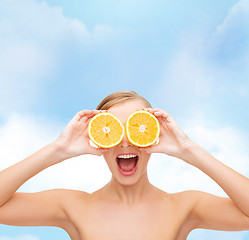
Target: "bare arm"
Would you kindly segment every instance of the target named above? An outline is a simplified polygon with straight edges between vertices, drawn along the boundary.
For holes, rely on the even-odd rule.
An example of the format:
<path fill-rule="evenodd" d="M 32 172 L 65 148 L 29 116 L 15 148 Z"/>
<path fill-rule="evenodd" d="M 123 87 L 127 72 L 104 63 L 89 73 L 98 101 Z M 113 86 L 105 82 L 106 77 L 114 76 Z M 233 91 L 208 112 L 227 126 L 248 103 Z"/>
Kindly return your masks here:
<path fill-rule="evenodd" d="M 249 230 L 249 179 L 227 166 L 215 158 L 200 146 L 192 141 L 182 130 L 177 124 L 170 114 L 163 110 L 159 109 L 146 109 L 157 117 L 160 123 L 161 129 L 160 141 L 158 145 L 143 149 L 141 149 L 149 153 L 156 152 L 160 152 L 180 159 L 196 167 L 202 171 L 215 181 L 227 194 L 230 198 L 224 198 L 198 191 L 191 191 L 191 197 L 193 200 L 193 217 L 197 220 L 195 228 L 203 228 L 221 230 Z"/>
<path fill-rule="evenodd" d="M 0 223 L 11 225 L 40 225 L 45 224 L 54 226 L 64 219 L 66 217 L 63 208 L 63 200 L 65 195 L 69 191 L 61 189 L 51 190 L 36 193 L 16 193 L 18 188 L 29 179 L 48 167 L 61 162 L 67 159 L 84 154 L 91 154 L 100 155 L 107 150 L 100 149 L 96 149 L 90 146 L 87 131 L 88 123 L 91 117 L 95 115 L 98 111 L 83 110 L 75 115 L 73 119 L 68 124 L 59 137 L 53 142 L 45 146 L 41 149 L 25 159 L 6 169 L 0 172 Z"/>
<path fill-rule="evenodd" d="M 21 185 L 22 185 L 29 179 L 48 167 L 64 160 L 61 155 L 57 149 L 56 145 L 54 143 L 50 143 L 38 151 L 27 158 L 4 170 L 0 174 L 0 206 L 4 205 L 8 201 Z"/>
<path fill-rule="evenodd" d="M 199 220 L 198 228 L 204 228 L 220 230 L 249 230 L 249 196 L 248 192 L 249 186 L 249 179 L 222 163 L 202 148 L 197 143 L 191 143 L 185 153 L 183 160 L 198 168 L 214 180 L 227 194 L 230 198 L 225 198 L 214 196 L 211 194 L 197 191 L 193 196 L 197 200 L 194 209 L 194 213 Z"/>

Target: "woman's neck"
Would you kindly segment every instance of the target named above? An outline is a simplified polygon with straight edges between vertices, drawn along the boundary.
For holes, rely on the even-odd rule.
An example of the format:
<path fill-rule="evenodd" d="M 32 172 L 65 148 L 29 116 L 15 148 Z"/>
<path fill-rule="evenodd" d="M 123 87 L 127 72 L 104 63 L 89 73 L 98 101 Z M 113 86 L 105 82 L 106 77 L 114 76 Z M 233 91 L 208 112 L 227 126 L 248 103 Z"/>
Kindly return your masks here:
<path fill-rule="evenodd" d="M 148 194 L 149 192 L 150 194 L 153 189 L 153 185 L 149 183 L 147 172 L 146 172 L 137 182 L 131 185 L 126 185 L 122 184 L 112 177 L 112 178 L 108 184 L 106 185 L 106 189 L 105 189 L 111 197 L 127 205 L 132 205 L 139 202 L 143 201 Z"/>

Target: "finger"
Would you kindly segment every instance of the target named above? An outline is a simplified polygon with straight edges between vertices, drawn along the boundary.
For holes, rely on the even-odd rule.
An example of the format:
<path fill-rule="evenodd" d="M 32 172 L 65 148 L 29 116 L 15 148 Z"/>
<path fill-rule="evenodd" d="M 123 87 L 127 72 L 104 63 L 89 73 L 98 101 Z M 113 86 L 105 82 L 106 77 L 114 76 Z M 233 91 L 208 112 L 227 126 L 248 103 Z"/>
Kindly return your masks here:
<path fill-rule="evenodd" d="M 152 108 L 151 110 L 152 112 L 159 111 L 166 111 L 158 108 Z"/>
<path fill-rule="evenodd" d="M 153 112 L 158 111 L 162 111 L 162 109 L 156 108 L 143 108 L 142 110 Z"/>
<path fill-rule="evenodd" d="M 168 117 L 170 117 L 170 114 L 164 110 L 163 110 L 156 108 L 154 109 L 150 109 L 149 112 L 153 114 L 159 121 L 160 125 L 167 128 L 166 122 L 168 122 Z"/>
<path fill-rule="evenodd" d="M 167 113 L 163 113 L 159 112 L 161 113 L 155 113 L 155 116 L 160 117 L 160 116 L 166 119 L 166 122 L 162 123 L 167 127 L 167 129 L 171 130 L 174 134 L 184 136 L 185 134 L 178 124 L 176 122 L 172 116 L 169 113 L 165 112 Z M 160 119 L 159 120 L 160 122 Z"/>
<path fill-rule="evenodd" d="M 106 110 L 91 110 L 88 112 L 87 112 L 84 110 L 79 112 L 80 118 L 78 121 L 85 122 L 89 120 L 91 118 L 97 114 L 104 112 L 106 112 Z"/>
<path fill-rule="evenodd" d="M 146 109 L 142 109 L 149 112 L 156 116 L 161 117 L 167 118 L 169 115 L 170 114 L 166 111 L 158 108 L 151 109 L 153 108 L 144 108 Z"/>
<path fill-rule="evenodd" d="M 153 113 L 156 117 L 160 117 L 163 118 L 167 121 L 169 121 L 171 116 L 170 115 L 170 114 L 165 111 L 156 111 Z"/>
<path fill-rule="evenodd" d="M 92 114 L 90 114 L 81 118 L 80 121 L 80 122 L 86 124 L 84 125 L 88 125 L 91 119 L 96 115 L 103 112 L 107 112 L 107 110 L 92 110 Z"/>
<path fill-rule="evenodd" d="M 91 110 L 85 110 L 87 109 L 77 112 L 73 118 L 73 120 L 79 121 L 83 116 L 92 114 L 94 112 Z"/>
<path fill-rule="evenodd" d="M 141 110 L 148 111 L 149 111 L 149 112 L 153 109 L 151 108 L 144 108 Z"/>
<path fill-rule="evenodd" d="M 164 110 L 157 108 L 153 108 L 155 109 L 151 109 L 150 112 L 154 114 L 154 113 L 158 112 L 166 114 L 167 114 L 169 113 L 165 110 Z"/>

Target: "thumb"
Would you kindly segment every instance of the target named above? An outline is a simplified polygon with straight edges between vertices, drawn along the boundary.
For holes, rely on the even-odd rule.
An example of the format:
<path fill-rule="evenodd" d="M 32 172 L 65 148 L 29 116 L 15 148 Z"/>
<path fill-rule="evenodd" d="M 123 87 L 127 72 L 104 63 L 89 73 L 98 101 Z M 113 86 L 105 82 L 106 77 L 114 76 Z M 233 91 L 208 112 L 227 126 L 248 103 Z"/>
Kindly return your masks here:
<path fill-rule="evenodd" d="M 104 148 L 98 148 L 92 147 L 92 154 L 100 156 L 104 153 L 108 151 L 109 151 L 109 147 L 108 149 Z"/>
<path fill-rule="evenodd" d="M 149 154 L 155 152 L 154 149 L 155 151 L 154 147 L 156 146 L 150 146 L 148 147 L 137 147 L 137 148 L 139 151 L 143 151 Z"/>

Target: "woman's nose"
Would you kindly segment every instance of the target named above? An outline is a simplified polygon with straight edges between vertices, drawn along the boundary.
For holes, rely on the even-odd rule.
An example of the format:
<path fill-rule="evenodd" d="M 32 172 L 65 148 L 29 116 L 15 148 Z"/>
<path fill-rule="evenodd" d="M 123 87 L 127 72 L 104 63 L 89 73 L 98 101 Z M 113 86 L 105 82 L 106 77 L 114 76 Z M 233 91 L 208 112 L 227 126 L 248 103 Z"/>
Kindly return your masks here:
<path fill-rule="evenodd" d="M 132 145 L 127 138 L 125 134 L 122 140 L 118 146 L 123 147 L 127 147 L 132 146 Z"/>

